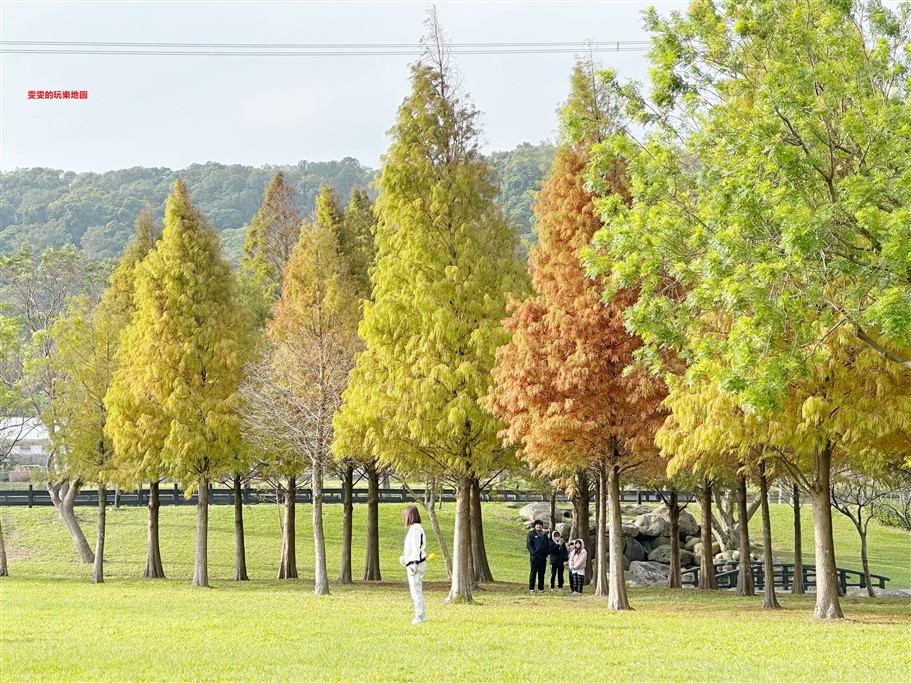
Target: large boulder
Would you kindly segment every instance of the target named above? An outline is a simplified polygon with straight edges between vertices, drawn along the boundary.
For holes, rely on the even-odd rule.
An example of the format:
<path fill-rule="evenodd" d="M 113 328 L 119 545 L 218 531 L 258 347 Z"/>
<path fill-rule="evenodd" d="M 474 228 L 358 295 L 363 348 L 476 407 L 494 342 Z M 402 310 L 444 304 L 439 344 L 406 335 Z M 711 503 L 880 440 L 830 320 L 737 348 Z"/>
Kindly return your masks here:
<path fill-rule="evenodd" d="M 628 537 L 624 537 L 624 556 L 631 561 L 642 561 L 646 559 L 646 552 L 641 544 L 636 539 Z"/>
<path fill-rule="evenodd" d="M 695 517 L 684 509 L 679 515 L 678 526 L 681 537 L 690 536 L 698 536 L 700 530 L 700 526 Z"/>
<path fill-rule="evenodd" d="M 629 571 L 637 581 L 645 585 L 666 584 L 668 576 L 668 567 L 659 563 L 650 561 L 631 562 Z"/>
<path fill-rule="evenodd" d="M 701 554 L 702 550 L 702 543 L 700 542 L 695 544 L 691 551 L 697 555 Z M 721 552 L 721 546 L 716 542 L 712 542 L 712 551 L 713 555 Z"/>
<path fill-rule="evenodd" d="M 645 584 L 629 571 L 625 569 L 624 574 L 624 579 L 627 586 L 636 588 L 641 587 L 647 587 L 647 584 Z"/>
<path fill-rule="evenodd" d="M 633 538 L 637 537 L 640 533 L 640 529 L 636 524 L 632 523 L 622 523 L 622 532 L 625 537 Z"/>
<path fill-rule="evenodd" d="M 670 559 L 671 547 L 668 543 L 667 545 L 661 545 L 654 548 L 648 555 L 648 560 L 652 562 L 658 562 L 664 564 L 670 564 L 671 558 Z"/>
<path fill-rule="evenodd" d="M 685 510 L 679 512 L 678 521 L 678 528 L 681 538 L 688 536 L 698 536 L 700 528 L 694 516 Z M 668 530 L 660 534 L 649 534 L 652 535 L 668 535 L 670 527 L 670 509 L 664 505 L 660 505 L 651 512 L 651 514 L 658 517 L 666 522 Z"/>
<path fill-rule="evenodd" d="M 695 566 L 698 562 L 695 554 L 689 551 L 685 550 L 680 550 L 680 562 L 682 567 L 688 567 Z"/>
<path fill-rule="evenodd" d="M 568 542 L 571 540 L 570 535 L 572 527 L 571 523 L 567 522 L 558 522 L 556 526 L 556 531 L 559 531 L 564 541 Z"/>
<path fill-rule="evenodd" d="M 638 515 L 649 514 L 653 511 L 653 508 L 648 506 L 642 505 L 636 505 L 629 509 L 630 514 L 634 515 Z"/>
<path fill-rule="evenodd" d="M 697 544 L 701 543 L 701 538 L 698 536 L 692 536 L 686 538 L 685 542 L 682 547 L 686 550 L 692 552 Z"/>
<path fill-rule="evenodd" d="M 670 527 L 668 520 L 654 513 L 640 515 L 635 519 L 634 523 L 642 535 L 654 537 L 668 535 Z"/>
<path fill-rule="evenodd" d="M 547 502 L 532 502 L 527 504 L 519 510 L 518 514 L 525 522 L 526 526 L 530 526 L 534 520 L 539 519 L 544 523 L 545 530 L 550 528 L 550 504 Z M 557 518 L 560 522 L 566 517 L 568 511 L 570 519 L 573 511 L 563 508 L 557 508 Z"/>

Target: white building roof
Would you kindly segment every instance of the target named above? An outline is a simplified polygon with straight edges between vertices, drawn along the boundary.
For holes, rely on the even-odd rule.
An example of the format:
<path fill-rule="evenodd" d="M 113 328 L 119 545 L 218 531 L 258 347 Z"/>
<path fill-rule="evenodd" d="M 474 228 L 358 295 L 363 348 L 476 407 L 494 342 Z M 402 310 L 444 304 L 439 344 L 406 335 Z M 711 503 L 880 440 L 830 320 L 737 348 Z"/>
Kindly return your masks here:
<path fill-rule="evenodd" d="M 46 427 L 37 418 L 12 416 L 14 417 L 0 418 L 0 442 L 5 442 L 13 441 L 20 442 L 26 441 L 33 442 L 49 442 L 49 433 Z"/>

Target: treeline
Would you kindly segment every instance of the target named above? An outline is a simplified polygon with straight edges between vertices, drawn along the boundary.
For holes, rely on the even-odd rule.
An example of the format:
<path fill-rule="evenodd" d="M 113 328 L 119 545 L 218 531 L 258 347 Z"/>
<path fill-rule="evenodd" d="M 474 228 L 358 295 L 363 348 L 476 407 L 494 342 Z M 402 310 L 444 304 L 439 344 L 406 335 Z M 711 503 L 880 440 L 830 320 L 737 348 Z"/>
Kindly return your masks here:
<path fill-rule="evenodd" d="M 183 179 L 197 204 L 220 235 L 229 259 L 236 262 L 240 255 L 246 227 L 261 204 L 264 190 L 276 172 L 282 172 L 288 185 L 294 189 L 297 205 L 304 215 L 312 214 L 321 184 L 329 183 L 346 203 L 354 187 L 368 189 L 376 171 L 349 157 L 339 161 L 319 162 L 302 161 L 295 165 L 253 167 L 213 163 L 195 164 L 180 170 L 138 167 L 101 173 L 80 173 L 43 168 L 20 169 L 0 174 L 0 253 L 10 253 L 26 242 L 38 250 L 72 244 L 85 251 L 91 260 L 119 257 L 132 231 L 134 218 L 147 203 L 158 217 L 162 215 L 166 197 L 177 178 Z M 553 146 L 544 143 L 537 145 L 524 144 L 511 151 L 496 152 L 490 157 L 498 172 L 503 204 L 525 243 L 533 240 L 531 207 L 532 193 L 536 190 L 553 153 Z"/>
<path fill-rule="evenodd" d="M 329 593 L 320 490 L 327 469 L 336 470 L 348 491 L 356 470 L 374 481 L 388 467 L 404 480 L 426 482 L 430 494 L 422 500 L 451 576 L 450 601 L 471 600 L 476 583 L 493 580 L 486 559 L 479 491 L 501 472 L 514 471 L 573 498 L 575 538 L 586 536 L 592 499 L 596 542 L 587 573 L 610 610 L 628 609 L 620 489 L 625 482 L 667 490 L 669 588 L 681 587 L 679 515 L 693 491 L 701 503 L 700 590 L 716 589 L 714 507 L 724 521 L 719 534 L 745 558 L 751 556 L 749 518 L 759 508 L 765 577 L 773 576 L 768 487 L 777 479 L 793 487 L 796 521 L 802 494 L 813 506 L 817 618 L 842 618 L 832 527 L 832 506 L 851 518 L 864 546 L 869 513 L 895 486 L 907 489 L 911 467 L 911 263 L 907 220 L 911 197 L 911 110 L 894 74 L 911 70 L 911 8 L 819 3 L 813 25 L 785 3 L 745 2 L 719 9 L 695 2 L 691 13 L 647 17 L 655 39 L 653 91 L 647 96 L 589 59 L 577 60 L 562 113 L 560 142 L 534 207 L 539 240 L 525 263 L 490 160 L 480 153 L 478 112 L 461 94 L 433 12 L 424 56 L 410 70 L 411 91 L 397 112 L 374 200 L 361 189 L 345 200 L 323 184 L 311 216 L 304 215 L 284 173 L 275 173 L 246 232 L 238 269 L 225 260 L 215 231 L 182 179 L 172 185 L 162 224 L 151 211 L 140 212 L 133 239 L 110 278 L 73 247 L 0 257 L 0 290 L 9 310 L 0 321 L 0 414 L 30 409 L 47 424 L 55 442 L 49 489 L 78 544 L 70 494 L 84 484 L 135 486 L 173 478 L 199 494 L 194 585 L 207 586 L 208 482 L 266 475 L 282 481 L 286 500 L 280 579 L 296 576 L 294 489 L 310 477 L 316 594 Z M 433 493 L 444 482 L 457 490 L 452 545 L 438 532 Z M 157 547 L 157 507 L 150 504 L 148 576 L 162 576 Z M 104 504 L 100 496 L 94 580 L 103 580 Z M 351 505 L 345 507 L 342 581 L 350 580 Z M 244 580 L 243 508 L 236 503 L 237 579 Z M 752 566 L 742 561 L 737 591 L 753 596 Z M 779 608 L 773 580 L 765 580 L 762 607 Z M 881 122 L 875 129 L 857 125 L 862 117 Z"/>

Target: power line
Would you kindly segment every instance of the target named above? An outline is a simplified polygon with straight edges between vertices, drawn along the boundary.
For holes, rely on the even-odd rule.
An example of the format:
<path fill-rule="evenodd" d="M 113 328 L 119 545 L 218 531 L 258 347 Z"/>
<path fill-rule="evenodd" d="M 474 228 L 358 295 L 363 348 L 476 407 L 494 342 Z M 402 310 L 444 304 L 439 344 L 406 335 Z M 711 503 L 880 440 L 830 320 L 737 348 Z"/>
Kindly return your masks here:
<path fill-rule="evenodd" d="M 92 41 L 0 41 L 0 53 L 13 54 L 100 55 L 175 56 L 336 57 L 367 56 L 419 56 L 424 53 L 421 45 L 401 43 L 155 43 Z M 512 42 L 454 43 L 449 46 L 453 55 L 553 54 L 570 54 L 588 51 L 597 53 L 616 52 L 640 52 L 648 49 L 649 41 L 567 41 L 563 42 Z"/>

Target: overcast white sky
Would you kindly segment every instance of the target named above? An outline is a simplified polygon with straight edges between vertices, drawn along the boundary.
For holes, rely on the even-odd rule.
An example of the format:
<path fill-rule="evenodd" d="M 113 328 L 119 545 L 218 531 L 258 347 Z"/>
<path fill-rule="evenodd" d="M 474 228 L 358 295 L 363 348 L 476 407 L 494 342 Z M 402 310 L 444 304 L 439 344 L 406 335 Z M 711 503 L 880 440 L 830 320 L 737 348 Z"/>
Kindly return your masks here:
<path fill-rule="evenodd" d="M 386 133 L 408 88 L 408 66 L 413 56 L 308 57 L 122 56 L 0 54 L 0 170 L 39 166 L 81 171 L 102 171 L 139 165 L 178 168 L 209 161 L 258 165 L 355 157 L 374 168 L 388 145 Z M 431 2 L 53 2 L 0 0 L 0 40 L 226 43 L 417 43 Z M 603 2 L 436 2 L 445 31 L 453 43 L 643 40 L 641 9 L 655 4 L 663 11 L 686 6 L 684 2 Z M 573 54 L 457 56 L 467 90 L 482 113 L 486 149 L 499 150 L 555 137 L 557 104 L 565 97 Z M 646 80 L 647 66 L 644 52 L 603 54 L 602 60 L 630 78 Z M 88 101 L 27 100 L 28 90 L 88 90 Z"/>

